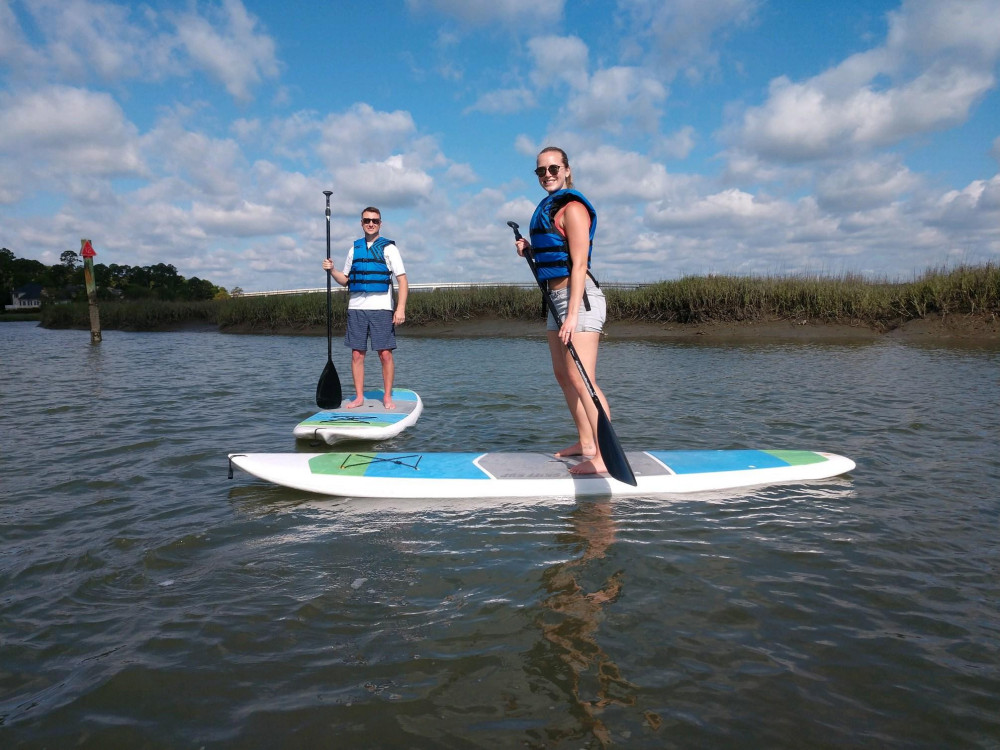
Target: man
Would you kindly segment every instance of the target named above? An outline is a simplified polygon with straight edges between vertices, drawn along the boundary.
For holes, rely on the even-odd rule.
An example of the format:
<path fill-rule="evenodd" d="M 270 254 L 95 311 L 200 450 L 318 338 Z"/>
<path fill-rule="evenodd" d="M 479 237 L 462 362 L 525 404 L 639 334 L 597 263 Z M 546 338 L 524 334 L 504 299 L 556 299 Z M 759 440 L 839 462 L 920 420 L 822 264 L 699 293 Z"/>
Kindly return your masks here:
<path fill-rule="evenodd" d="M 364 237 L 356 240 L 347 255 L 343 273 L 337 270 L 330 259 L 323 260 L 323 266 L 341 286 L 347 286 L 350 292 L 345 345 L 352 349 L 352 374 L 356 397 L 345 406 L 355 408 L 364 404 L 364 363 L 369 340 L 372 348 L 377 351 L 382 365 L 382 376 L 384 389 L 383 402 L 387 409 L 395 408 L 392 398 L 394 375 L 395 326 L 405 322 L 405 307 L 408 295 L 408 284 L 401 256 L 393 241 L 380 236 L 381 216 L 379 208 L 367 207 L 362 212 L 361 223 Z M 394 311 L 392 280 L 395 275 L 398 285 L 398 299 Z"/>

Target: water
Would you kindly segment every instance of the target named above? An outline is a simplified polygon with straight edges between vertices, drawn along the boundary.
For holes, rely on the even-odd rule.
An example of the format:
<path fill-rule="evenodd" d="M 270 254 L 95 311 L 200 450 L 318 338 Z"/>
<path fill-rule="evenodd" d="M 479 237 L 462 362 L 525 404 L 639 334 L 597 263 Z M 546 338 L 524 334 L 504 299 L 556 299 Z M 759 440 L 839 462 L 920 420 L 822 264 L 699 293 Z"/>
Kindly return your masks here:
<path fill-rule="evenodd" d="M 440 502 L 334 500 L 270 486 L 241 473 L 227 480 L 226 452 L 308 450 L 290 437 L 293 424 L 313 412 L 313 391 L 327 358 L 325 339 L 108 331 L 96 348 L 83 331 L 50 331 L 17 323 L 0 325 L 4 377 L 0 387 L 0 746 L 35 748 L 618 747 L 643 748 L 1000 748 L 1000 581 L 998 574 L 1000 352 L 995 349 L 919 348 L 884 342 L 861 345 L 683 345 L 608 341 L 602 347 L 600 380 L 610 396 L 614 426 L 626 448 L 799 448 L 832 450 L 857 460 L 852 475 L 818 483 L 691 496 L 586 503 L 569 500 Z M 550 449 L 573 442 L 540 339 L 403 340 L 398 355 L 399 384 L 419 390 L 427 406 L 419 424 L 381 447 L 395 450 Z M 337 341 L 334 353 L 343 378 L 348 362 Z"/>

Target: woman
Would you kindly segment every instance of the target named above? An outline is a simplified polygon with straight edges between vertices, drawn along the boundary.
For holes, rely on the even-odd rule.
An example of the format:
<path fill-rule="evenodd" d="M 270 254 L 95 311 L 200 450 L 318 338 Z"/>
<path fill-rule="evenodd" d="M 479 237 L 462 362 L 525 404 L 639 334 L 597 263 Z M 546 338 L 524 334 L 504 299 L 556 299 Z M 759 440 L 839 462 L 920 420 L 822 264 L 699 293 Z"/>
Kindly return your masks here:
<path fill-rule="evenodd" d="M 530 242 L 522 238 L 517 241 L 517 253 L 522 256 L 530 248 L 536 262 L 539 281 L 545 283 L 562 320 L 560 326 L 549 312 L 547 329 L 549 348 L 556 380 L 562 390 L 580 437 L 576 443 L 556 453 L 557 457 L 582 456 L 584 460 L 570 468 L 572 474 L 606 473 L 606 467 L 597 442 L 598 410 L 567 348 L 572 342 L 606 413 L 610 415 L 606 399 L 595 381 L 599 340 L 606 315 L 606 306 L 603 294 L 589 273 L 590 257 L 596 225 L 596 211 L 583 195 L 573 189 L 572 173 L 566 153 L 561 148 L 547 147 L 538 154 L 535 172 L 541 185 L 548 194 L 537 207 L 531 221 Z"/>

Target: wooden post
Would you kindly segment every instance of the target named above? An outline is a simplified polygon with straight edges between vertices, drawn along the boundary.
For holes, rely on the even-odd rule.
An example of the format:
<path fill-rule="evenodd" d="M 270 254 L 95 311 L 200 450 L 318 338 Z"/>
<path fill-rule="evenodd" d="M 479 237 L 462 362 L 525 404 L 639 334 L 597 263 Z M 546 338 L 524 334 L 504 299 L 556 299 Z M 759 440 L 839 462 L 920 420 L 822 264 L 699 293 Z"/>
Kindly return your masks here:
<path fill-rule="evenodd" d="M 89 305 L 91 336 L 91 345 L 101 344 L 102 338 L 99 317 L 93 259 L 96 254 L 89 239 L 81 239 L 81 254 L 84 259 L 84 273 Z"/>

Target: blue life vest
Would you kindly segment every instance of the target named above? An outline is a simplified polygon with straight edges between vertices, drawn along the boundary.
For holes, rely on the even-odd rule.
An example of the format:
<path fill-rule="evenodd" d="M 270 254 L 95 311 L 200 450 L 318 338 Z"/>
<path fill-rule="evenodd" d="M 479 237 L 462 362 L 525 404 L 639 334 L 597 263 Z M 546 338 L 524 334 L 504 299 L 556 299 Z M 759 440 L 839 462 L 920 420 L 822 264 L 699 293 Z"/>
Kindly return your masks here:
<path fill-rule="evenodd" d="M 384 258 L 384 247 L 393 244 L 392 240 L 382 237 L 378 237 L 369 248 L 364 237 L 354 241 L 352 263 L 348 276 L 348 288 L 350 292 L 375 293 L 383 293 L 391 287 L 391 274 Z"/>
<path fill-rule="evenodd" d="M 586 208 L 591 218 L 587 266 L 589 270 L 597 219 L 596 210 L 582 194 L 573 189 L 563 189 L 550 194 L 540 202 L 532 217 L 530 225 L 530 241 L 537 269 L 539 282 L 570 276 L 570 260 L 568 240 L 557 231 L 555 224 L 555 215 L 571 201 L 580 201 Z"/>

